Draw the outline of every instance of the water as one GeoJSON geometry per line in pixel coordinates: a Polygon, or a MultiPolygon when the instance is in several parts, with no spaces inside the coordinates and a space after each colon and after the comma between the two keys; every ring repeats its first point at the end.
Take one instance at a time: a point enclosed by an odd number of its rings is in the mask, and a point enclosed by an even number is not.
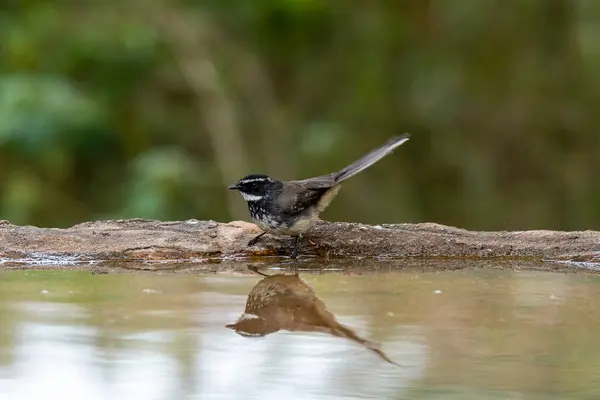
{"type": "Polygon", "coordinates": [[[348,274],[341,272],[300,273],[300,278],[268,278],[250,273],[192,275],[148,273],[93,275],[88,271],[17,271],[0,273],[0,399],[231,399],[522,399],[600,399],[600,275],[478,269],[435,273],[391,270],[348,274]],[[260,282],[249,303],[249,317],[238,334],[232,326],[244,312],[248,294],[260,282]],[[264,336],[249,337],[245,329],[264,336]]]}

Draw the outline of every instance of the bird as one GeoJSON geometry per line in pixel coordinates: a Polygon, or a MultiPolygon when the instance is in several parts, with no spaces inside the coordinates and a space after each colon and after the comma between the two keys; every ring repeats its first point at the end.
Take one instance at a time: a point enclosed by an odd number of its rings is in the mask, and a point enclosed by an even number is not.
{"type": "Polygon", "coordinates": [[[243,337],[263,337],[281,330],[286,330],[290,332],[310,332],[327,334],[354,342],[376,354],[384,360],[391,364],[398,365],[383,352],[379,343],[360,337],[350,328],[338,322],[334,314],[329,311],[325,303],[319,298],[315,292],[297,273],[293,275],[281,274],[268,275],[251,268],[255,272],[264,276],[251,290],[248,295],[244,311],[236,322],[225,326],[243,337]]]}
{"type": "Polygon", "coordinates": [[[280,181],[263,174],[254,174],[246,175],[233,185],[227,187],[231,190],[238,190],[248,205],[250,218],[264,231],[248,242],[248,247],[256,244],[262,236],[268,233],[278,236],[290,235],[294,238],[291,255],[292,260],[298,257],[298,239],[309,230],[318,219],[320,213],[326,209],[338,193],[343,182],[374,164],[410,139],[410,134],[403,134],[390,139],[382,146],[373,150],[341,170],[337,172],[302,180],[290,181],[280,181]]]}

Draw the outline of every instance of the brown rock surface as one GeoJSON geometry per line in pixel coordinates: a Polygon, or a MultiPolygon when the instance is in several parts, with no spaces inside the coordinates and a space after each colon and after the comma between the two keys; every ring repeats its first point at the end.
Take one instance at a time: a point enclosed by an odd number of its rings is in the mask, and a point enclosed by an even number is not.
{"type": "MultiPolygon", "coordinates": [[[[6,221],[0,221],[0,266],[34,263],[39,265],[74,264],[83,262],[136,261],[219,262],[226,260],[250,260],[265,256],[288,256],[291,238],[277,238],[267,234],[256,246],[248,247],[247,242],[260,231],[255,225],[240,221],[225,223],[193,220],[170,222],[133,219],[106,221],[86,222],[67,229],[41,228],[29,226],[15,226],[6,221]]],[[[481,259],[502,258],[537,260],[549,259],[570,260],[577,263],[598,262],[600,247],[600,231],[565,232],[553,231],[473,232],[431,223],[383,225],[367,225],[355,223],[319,222],[309,236],[315,245],[302,241],[300,252],[300,259],[334,259],[340,257],[361,257],[383,259],[400,257],[481,259]]]]}

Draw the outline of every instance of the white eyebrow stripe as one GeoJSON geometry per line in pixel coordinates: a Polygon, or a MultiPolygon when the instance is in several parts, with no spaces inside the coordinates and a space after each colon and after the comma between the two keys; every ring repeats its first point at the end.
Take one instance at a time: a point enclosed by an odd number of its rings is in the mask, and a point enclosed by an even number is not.
{"type": "Polygon", "coordinates": [[[257,315],[249,313],[243,313],[239,319],[240,320],[258,319],[260,319],[262,318],[257,315]]]}
{"type": "Polygon", "coordinates": [[[247,201],[257,201],[262,199],[263,197],[264,196],[255,195],[243,192],[240,192],[243,198],[247,201]]]}
{"type": "Polygon", "coordinates": [[[247,183],[260,182],[270,182],[273,180],[266,178],[253,178],[255,179],[242,180],[239,182],[243,184],[247,183]]]}

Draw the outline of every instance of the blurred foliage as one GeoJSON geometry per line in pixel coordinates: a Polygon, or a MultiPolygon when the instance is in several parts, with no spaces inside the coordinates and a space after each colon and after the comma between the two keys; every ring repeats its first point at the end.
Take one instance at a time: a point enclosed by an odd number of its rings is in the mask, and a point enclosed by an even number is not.
{"type": "Polygon", "coordinates": [[[389,158],[349,182],[323,218],[377,223],[432,221],[475,229],[600,229],[600,115],[596,109],[600,101],[600,3],[589,0],[532,0],[507,4],[499,0],[418,0],[384,1],[265,0],[109,1],[93,6],[70,0],[53,1],[4,1],[0,13],[0,217],[21,225],[66,226],[85,220],[106,218],[213,219],[248,218],[243,201],[225,187],[249,172],[263,172],[282,179],[303,178],[337,170],[396,133],[411,132],[414,138],[389,158]]]}

